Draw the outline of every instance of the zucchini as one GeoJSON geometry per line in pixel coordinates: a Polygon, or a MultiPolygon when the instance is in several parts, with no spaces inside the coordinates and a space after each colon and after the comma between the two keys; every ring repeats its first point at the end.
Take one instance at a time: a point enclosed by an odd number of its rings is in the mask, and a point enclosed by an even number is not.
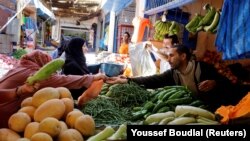
{"type": "Polygon", "coordinates": [[[158,95],[158,100],[161,100],[164,95],[165,95],[166,91],[167,90],[162,90],[158,95]]]}
{"type": "Polygon", "coordinates": [[[148,111],[146,110],[143,110],[139,111],[132,113],[132,120],[137,120],[143,118],[145,114],[147,114],[148,111]]]}
{"type": "Polygon", "coordinates": [[[177,92],[179,92],[177,90],[173,90],[165,94],[161,100],[163,101],[167,101],[165,100],[169,99],[169,97],[170,97],[177,92]]]}
{"type": "Polygon", "coordinates": [[[28,77],[27,79],[27,83],[31,85],[32,85],[36,82],[37,82],[47,79],[54,73],[56,73],[56,71],[61,69],[63,66],[65,62],[63,59],[59,58],[55,59],[51,61],[46,64],[41,68],[33,75],[28,77]]]}
{"type": "Polygon", "coordinates": [[[156,112],[158,113],[162,113],[170,111],[170,108],[166,106],[165,106],[161,108],[156,112]]]}
{"type": "Polygon", "coordinates": [[[149,112],[147,113],[143,116],[145,120],[148,116],[153,115],[151,114],[153,113],[149,112]]]}
{"type": "Polygon", "coordinates": [[[176,99],[182,97],[186,94],[186,92],[182,90],[179,91],[169,97],[168,100],[171,99],[176,99]]]}
{"type": "Polygon", "coordinates": [[[192,106],[186,105],[178,105],[177,107],[176,105],[175,112],[175,116],[177,117],[183,115],[183,114],[188,113],[192,114],[196,116],[202,116],[209,119],[214,120],[215,120],[215,115],[211,112],[207,110],[200,108],[192,106]]]}
{"type": "Polygon", "coordinates": [[[182,97],[184,98],[170,99],[165,102],[169,105],[182,105],[191,103],[193,99],[190,97],[182,97]]]}
{"type": "Polygon", "coordinates": [[[152,113],[156,113],[159,109],[167,105],[167,103],[162,101],[159,101],[155,106],[153,109],[152,113]]]}
{"type": "Polygon", "coordinates": [[[165,95],[166,94],[173,91],[176,91],[176,88],[172,88],[165,90],[161,91],[158,97],[158,100],[162,100],[165,95]]]}
{"type": "Polygon", "coordinates": [[[159,113],[153,114],[149,116],[145,119],[145,123],[148,124],[154,123],[155,122],[159,123],[162,119],[169,117],[174,117],[175,115],[176,114],[172,111],[170,111],[163,113],[159,113]]]}
{"type": "Polygon", "coordinates": [[[160,89],[157,89],[152,92],[151,91],[150,98],[156,97],[155,96],[162,91],[162,89],[158,88],[160,89]]]}
{"type": "Polygon", "coordinates": [[[115,130],[110,126],[106,126],[108,127],[104,127],[106,128],[100,132],[99,133],[95,135],[90,137],[90,138],[87,139],[87,141],[100,141],[105,140],[109,137],[113,135],[115,132],[115,130]]]}
{"type": "Polygon", "coordinates": [[[214,120],[208,119],[204,117],[200,116],[197,117],[197,122],[200,123],[202,123],[206,125],[216,125],[221,124],[219,122],[214,120]]]}
{"type": "Polygon", "coordinates": [[[158,125],[160,123],[156,122],[152,122],[154,123],[150,123],[149,125],[158,125]]]}
{"type": "Polygon", "coordinates": [[[163,119],[162,119],[159,124],[160,125],[167,125],[169,122],[174,120],[176,118],[172,117],[168,117],[163,119]]]}
{"type": "Polygon", "coordinates": [[[143,109],[148,110],[146,111],[151,111],[155,106],[153,102],[152,101],[148,101],[144,106],[143,109]]]}
{"type": "Polygon", "coordinates": [[[157,102],[158,98],[158,95],[155,95],[154,97],[149,100],[153,102],[153,103],[157,102]]]}
{"type": "Polygon", "coordinates": [[[127,131],[127,126],[125,124],[121,124],[116,132],[111,136],[106,139],[109,140],[125,140],[126,139],[127,131]]]}
{"type": "Polygon", "coordinates": [[[196,100],[192,102],[188,105],[198,107],[204,104],[201,100],[196,100]]]}
{"type": "Polygon", "coordinates": [[[174,88],[178,90],[187,90],[187,87],[185,86],[180,85],[177,85],[173,86],[166,86],[163,88],[167,89],[174,88]]]}
{"type": "Polygon", "coordinates": [[[203,123],[195,122],[197,123],[189,123],[185,125],[207,125],[203,123]]]}
{"type": "Polygon", "coordinates": [[[184,125],[190,123],[196,123],[196,119],[193,117],[180,117],[176,118],[172,121],[169,122],[168,125],[184,125]]]}

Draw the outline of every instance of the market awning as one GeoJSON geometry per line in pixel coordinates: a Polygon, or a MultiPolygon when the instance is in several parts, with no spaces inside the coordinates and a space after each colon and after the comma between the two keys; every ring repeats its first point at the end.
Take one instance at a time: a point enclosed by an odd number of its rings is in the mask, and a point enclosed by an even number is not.
{"type": "Polygon", "coordinates": [[[103,0],[101,6],[101,8],[105,11],[109,12],[112,11],[116,13],[117,14],[119,14],[122,10],[130,5],[134,0],[103,0]]]}
{"type": "Polygon", "coordinates": [[[47,8],[38,0],[33,0],[34,4],[37,9],[37,15],[41,17],[42,19],[47,20],[52,20],[52,21],[56,20],[55,15],[47,8]]]}
{"type": "Polygon", "coordinates": [[[151,15],[161,12],[163,12],[167,10],[176,8],[187,4],[193,2],[197,0],[176,0],[167,2],[163,1],[157,1],[147,0],[146,5],[146,12],[145,10],[144,14],[151,15]]]}

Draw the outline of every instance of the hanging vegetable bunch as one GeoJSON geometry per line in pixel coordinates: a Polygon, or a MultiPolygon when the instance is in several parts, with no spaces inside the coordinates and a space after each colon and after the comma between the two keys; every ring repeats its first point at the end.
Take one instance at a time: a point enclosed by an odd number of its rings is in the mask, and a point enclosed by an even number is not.
{"type": "Polygon", "coordinates": [[[221,12],[216,10],[213,6],[209,4],[205,4],[205,6],[203,6],[203,9],[206,10],[206,14],[203,16],[197,13],[195,15],[193,19],[187,24],[186,24],[185,28],[190,32],[194,34],[195,34],[200,31],[210,32],[212,33],[216,33],[217,31],[218,26],[220,18],[221,12]]]}
{"type": "Polygon", "coordinates": [[[166,18],[166,12],[163,13],[165,14],[163,14],[161,19],[156,21],[154,25],[155,31],[154,36],[154,40],[161,41],[163,40],[165,34],[169,34],[170,36],[173,35],[178,34],[180,32],[180,28],[177,22],[173,21],[167,21],[166,18]]]}

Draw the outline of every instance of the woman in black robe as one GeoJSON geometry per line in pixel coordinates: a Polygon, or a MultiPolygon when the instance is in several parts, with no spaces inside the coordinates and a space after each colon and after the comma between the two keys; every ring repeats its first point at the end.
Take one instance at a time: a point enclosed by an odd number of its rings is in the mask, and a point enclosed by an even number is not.
{"type": "MultiPolygon", "coordinates": [[[[86,59],[83,50],[85,41],[81,38],[77,37],[70,39],[65,49],[65,55],[66,59],[65,60],[65,64],[63,68],[62,73],[66,75],[81,75],[90,74],[86,63],[86,59]]],[[[79,89],[74,89],[70,90],[74,99],[77,100],[77,99],[86,89],[87,88],[83,88],[79,89]]]]}

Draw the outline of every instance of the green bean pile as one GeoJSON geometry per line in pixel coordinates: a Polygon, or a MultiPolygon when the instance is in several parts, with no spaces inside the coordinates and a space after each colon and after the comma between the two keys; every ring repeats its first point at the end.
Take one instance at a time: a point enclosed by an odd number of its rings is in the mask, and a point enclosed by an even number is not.
{"type": "Polygon", "coordinates": [[[82,108],[83,113],[91,115],[94,119],[97,126],[100,125],[106,125],[104,124],[113,125],[119,125],[127,121],[128,121],[131,116],[131,112],[130,108],[121,107],[121,106],[112,99],[104,96],[100,96],[97,98],[92,100],[87,103],[86,104],[83,109],[82,108]]]}
{"type": "Polygon", "coordinates": [[[111,97],[120,105],[124,107],[131,107],[140,105],[149,99],[150,92],[148,91],[144,88],[135,83],[132,82],[128,84],[116,84],[110,88],[108,93],[107,96],[111,97]]]}

